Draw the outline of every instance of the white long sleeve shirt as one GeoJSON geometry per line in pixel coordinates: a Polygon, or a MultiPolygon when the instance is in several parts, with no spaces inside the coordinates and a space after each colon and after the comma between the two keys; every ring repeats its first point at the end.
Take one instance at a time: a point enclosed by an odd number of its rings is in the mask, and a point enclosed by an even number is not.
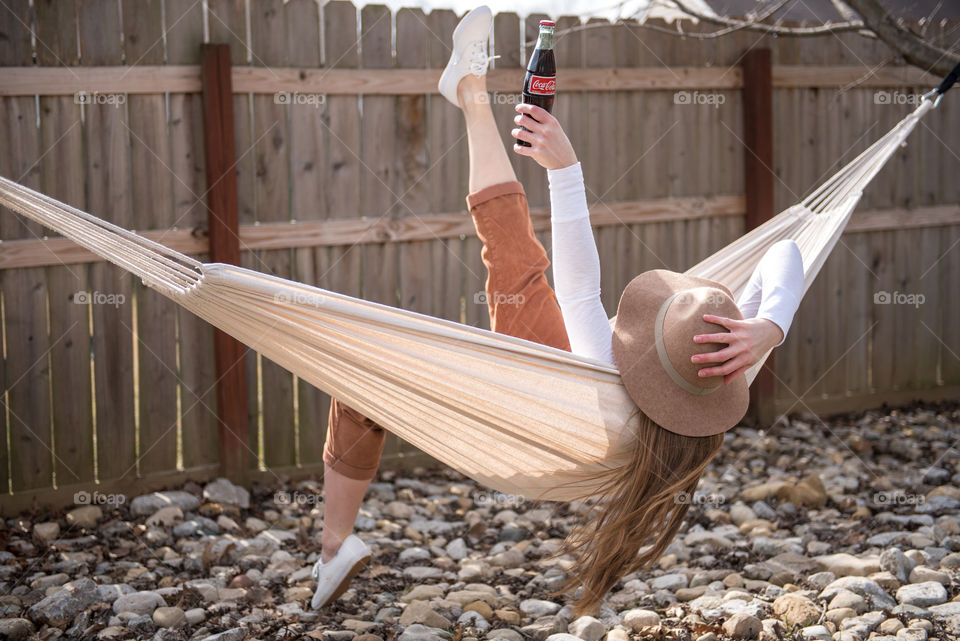
{"type": "MultiPolygon", "coordinates": [[[[573,353],[600,360],[615,366],[612,349],[612,329],[600,299],[600,261],[589,218],[581,167],[579,163],[566,168],[548,171],[551,201],[552,253],[555,289],[573,353]]],[[[772,245],[758,263],[737,303],[744,318],[763,318],[774,322],[783,332],[784,337],[777,345],[783,344],[803,293],[804,283],[802,258],[796,243],[791,240],[782,240],[772,245]]]]}

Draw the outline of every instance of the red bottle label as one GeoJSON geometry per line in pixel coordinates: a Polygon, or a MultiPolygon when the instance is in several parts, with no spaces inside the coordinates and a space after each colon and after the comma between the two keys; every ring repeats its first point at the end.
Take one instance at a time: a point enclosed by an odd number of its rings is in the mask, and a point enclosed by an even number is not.
{"type": "Polygon", "coordinates": [[[551,95],[555,94],[556,88],[556,77],[547,77],[532,75],[530,80],[528,92],[532,94],[545,95],[551,95]]]}

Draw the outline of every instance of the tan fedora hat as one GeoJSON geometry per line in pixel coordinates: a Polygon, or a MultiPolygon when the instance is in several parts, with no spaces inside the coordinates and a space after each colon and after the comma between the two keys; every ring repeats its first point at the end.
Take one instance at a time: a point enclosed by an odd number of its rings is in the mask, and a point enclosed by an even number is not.
{"type": "Polygon", "coordinates": [[[726,343],[694,343],[693,335],[726,332],[726,327],[704,321],[703,315],[708,314],[737,319],[743,318],[729,290],[719,282],[659,269],[642,273],[629,283],[621,296],[613,334],[613,354],[626,390],[642,412],[663,428],[681,435],[701,437],[720,433],[736,425],[745,414],[749,403],[749,389],[744,377],[740,376],[729,385],[725,385],[722,376],[700,377],[697,372],[703,367],[720,365],[690,362],[692,355],[726,348],[726,343]]]}

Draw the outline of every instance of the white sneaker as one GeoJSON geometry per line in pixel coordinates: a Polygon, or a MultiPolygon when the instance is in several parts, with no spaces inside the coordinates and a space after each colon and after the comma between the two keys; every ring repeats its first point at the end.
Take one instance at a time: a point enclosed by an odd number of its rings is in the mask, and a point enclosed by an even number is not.
{"type": "Polygon", "coordinates": [[[334,558],[325,565],[320,559],[313,565],[312,576],[317,580],[317,586],[310,605],[314,609],[319,609],[339,598],[346,590],[351,580],[370,560],[371,554],[367,545],[355,535],[351,534],[343,542],[334,558]]]}
{"type": "Polygon", "coordinates": [[[457,91],[460,80],[470,72],[479,77],[485,75],[490,61],[498,56],[489,57],[487,53],[487,46],[493,21],[492,11],[486,6],[480,6],[466,14],[455,29],[453,36],[453,52],[438,84],[439,92],[454,105],[460,107],[457,91]]]}

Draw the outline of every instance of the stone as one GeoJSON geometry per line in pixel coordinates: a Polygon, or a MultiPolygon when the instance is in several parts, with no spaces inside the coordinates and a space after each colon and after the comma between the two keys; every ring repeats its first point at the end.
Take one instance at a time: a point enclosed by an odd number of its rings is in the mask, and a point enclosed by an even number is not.
{"type": "Polygon", "coordinates": [[[840,553],[815,557],[822,564],[825,570],[832,572],[838,576],[868,576],[873,573],[880,571],[881,565],[879,557],[856,556],[846,553],[840,553]]]}
{"type": "Polygon", "coordinates": [[[415,511],[413,507],[404,501],[390,501],[381,510],[384,515],[394,519],[401,519],[405,520],[409,519],[414,515],[415,511]]]}
{"type": "Polygon", "coordinates": [[[684,574],[676,573],[668,574],[652,579],[649,583],[651,589],[655,591],[660,590],[668,590],[672,592],[682,588],[688,587],[689,582],[688,577],[684,574]]]}
{"type": "Polygon", "coordinates": [[[103,516],[101,508],[95,505],[89,505],[87,506],[79,507],[69,511],[66,515],[66,522],[70,525],[88,529],[92,529],[96,527],[98,522],[103,516]]]}
{"type": "Polygon", "coordinates": [[[606,630],[602,622],[594,617],[590,616],[582,616],[568,624],[568,632],[578,638],[584,641],[599,641],[604,637],[606,630]]]}
{"type": "Polygon", "coordinates": [[[449,557],[455,561],[459,561],[465,559],[469,552],[469,550],[463,538],[459,537],[446,544],[445,551],[449,557]]]}
{"type": "Polygon", "coordinates": [[[722,628],[726,634],[736,639],[741,639],[748,640],[757,639],[763,627],[759,618],[745,612],[741,612],[734,615],[722,624],[722,628]]]}
{"type": "Polygon", "coordinates": [[[817,572],[807,577],[807,582],[817,590],[822,590],[837,578],[835,574],[831,572],[817,572]]]}
{"type": "Polygon", "coordinates": [[[96,584],[90,578],[82,578],[65,585],[52,594],[40,600],[28,609],[28,616],[36,623],[45,624],[55,628],[65,628],[73,619],[76,615],[88,608],[99,600],[99,595],[96,584]]]}
{"type": "Polygon", "coordinates": [[[936,581],[927,581],[922,583],[911,584],[905,585],[898,589],[896,596],[897,600],[903,604],[912,605],[920,607],[927,607],[944,603],[948,598],[948,594],[943,584],[936,581]]]}
{"type": "Polygon", "coordinates": [[[896,601],[892,598],[873,580],[863,577],[843,577],[832,582],[821,591],[818,598],[830,601],[841,589],[847,589],[867,599],[872,606],[878,609],[891,609],[897,605],[896,601]]]}
{"type": "Polygon", "coordinates": [[[204,637],[201,641],[242,641],[248,637],[248,629],[244,627],[237,627],[215,634],[204,637]]]}
{"type": "Polygon", "coordinates": [[[437,567],[425,566],[411,566],[403,569],[403,575],[406,579],[414,581],[420,581],[429,579],[440,578],[443,574],[443,570],[437,567]]]}
{"type": "Polygon", "coordinates": [[[167,491],[165,492],[155,492],[134,498],[130,504],[130,512],[137,516],[144,516],[152,514],[161,508],[169,506],[176,506],[185,511],[195,510],[200,504],[200,500],[194,495],[184,491],[167,491]]]}
{"type": "Polygon", "coordinates": [[[772,608],[775,616],[791,627],[797,626],[804,627],[811,625],[817,622],[820,616],[820,608],[810,599],[799,594],[786,594],[777,598],[773,603],[772,608]]]}
{"type": "Polygon", "coordinates": [[[935,581],[947,586],[951,585],[951,578],[947,573],[938,571],[924,566],[917,566],[910,572],[909,579],[909,583],[921,583],[929,581],[935,581]]]}
{"type": "Polygon", "coordinates": [[[406,627],[416,624],[422,624],[434,628],[447,629],[451,627],[451,623],[446,617],[436,612],[426,601],[412,601],[407,606],[400,617],[399,622],[401,626],[406,627]]]}
{"type": "Polygon", "coordinates": [[[199,625],[201,623],[205,620],[206,616],[205,610],[202,608],[193,608],[185,611],[185,618],[188,625],[193,626],[199,625]]]}
{"type": "Polygon", "coordinates": [[[567,633],[556,633],[547,637],[545,641],[583,641],[574,635],[567,633]]]}
{"type": "Polygon", "coordinates": [[[485,637],[489,640],[493,640],[498,639],[504,641],[523,641],[523,636],[518,632],[509,628],[503,628],[489,631],[485,637]]]}
{"type": "Polygon", "coordinates": [[[409,603],[413,601],[428,601],[431,599],[442,597],[445,591],[443,587],[438,585],[417,585],[407,593],[400,597],[400,601],[404,603],[409,603]]]}
{"type": "Polygon", "coordinates": [[[157,607],[153,612],[152,619],[157,626],[161,628],[177,628],[183,626],[188,622],[184,611],[178,607],[165,607],[157,607]]]}
{"type": "Polygon", "coordinates": [[[470,610],[472,611],[465,611],[458,617],[457,624],[474,629],[481,632],[485,632],[490,629],[490,625],[486,618],[484,617],[478,612],[470,610]]]}
{"type": "Polygon", "coordinates": [[[122,612],[130,612],[139,615],[151,615],[156,608],[165,606],[167,604],[160,595],[152,591],[143,591],[122,595],[113,602],[113,611],[118,614],[122,612]]]}
{"type": "Polygon", "coordinates": [[[242,487],[236,485],[227,479],[221,477],[212,482],[208,483],[203,490],[203,498],[208,501],[221,504],[232,505],[245,509],[249,508],[249,491],[242,487]]]}
{"type": "Polygon", "coordinates": [[[25,641],[33,635],[35,629],[33,623],[27,619],[21,618],[10,618],[8,619],[0,619],[0,639],[6,639],[12,641],[25,641]]]}
{"type": "Polygon", "coordinates": [[[427,626],[420,624],[415,624],[405,628],[403,632],[398,636],[398,641],[440,641],[450,639],[451,635],[444,630],[427,626]]]}
{"type": "Polygon", "coordinates": [[[909,574],[915,564],[903,554],[899,548],[888,548],[881,553],[880,558],[880,566],[881,570],[889,572],[895,576],[901,583],[907,583],[909,574]]]}
{"type": "Polygon", "coordinates": [[[483,601],[479,600],[463,606],[463,611],[473,611],[478,613],[488,621],[493,618],[494,612],[490,605],[483,601]]]}
{"type": "Polygon", "coordinates": [[[525,599],[520,604],[520,610],[529,616],[535,619],[542,617],[556,614],[561,608],[559,604],[549,601],[537,599],[525,599]]]}
{"type": "Polygon", "coordinates": [[[801,638],[805,641],[833,641],[833,636],[830,632],[829,629],[822,625],[815,625],[801,629],[801,638]]]}
{"type": "Polygon", "coordinates": [[[788,502],[798,506],[803,506],[813,508],[820,508],[825,506],[828,496],[819,475],[811,474],[795,485],[784,484],[773,493],[779,500],[788,502]]]}
{"type": "Polygon", "coordinates": [[[147,526],[159,527],[163,527],[172,525],[182,520],[184,516],[182,509],[174,505],[161,508],[152,514],[146,521],[147,526]]]}
{"type": "Polygon", "coordinates": [[[43,523],[38,523],[33,526],[33,533],[39,538],[45,541],[49,541],[58,538],[60,531],[60,525],[56,522],[45,522],[43,523]]]}
{"type": "Polygon", "coordinates": [[[829,603],[828,610],[843,609],[849,609],[856,614],[861,614],[867,611],[869,607],[864,597],[849,590],[843,589],[838,592],[829,603]]]}
{"type": "Polygon", "coordinates": [[[566,620],[561,617],[550,615],[537,618],[531,623],[523,627],[521,631],[525,636],[534,639],[534,641],[543,641],[550,635],[563,632],[566,628],[566,620]]]}
{"type": "Polygon", "coordinates": [[[857,612],[850,608],[837,608],[835,609],[828,609],[825,614],[825,619],[838,626],[846,619],[857,617],[857,612]]]}

